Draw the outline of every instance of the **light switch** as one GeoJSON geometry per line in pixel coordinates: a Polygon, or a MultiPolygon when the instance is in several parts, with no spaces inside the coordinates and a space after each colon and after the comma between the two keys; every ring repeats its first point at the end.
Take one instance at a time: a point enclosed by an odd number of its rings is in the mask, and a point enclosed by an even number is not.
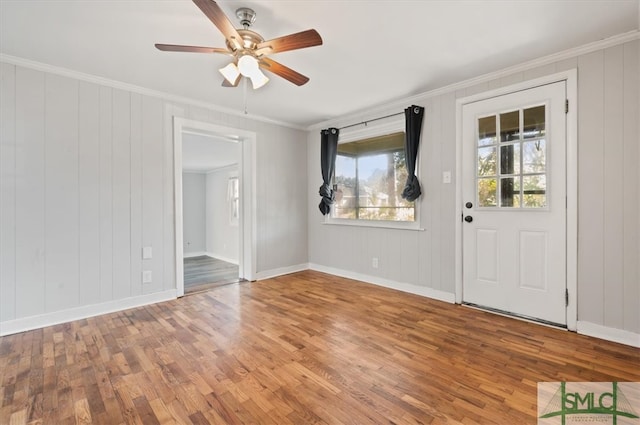
{"type": "Polygon", "coordinates": [[[142,258],[145,259],[152,259],[152,247],[150,246],[146,247],[143,247],[143,254],[142,258]]]}
{"type": "Polygon", "coordinates": [[[442,174],[442,182],[445,184],[450,184],[451,182],[451,172],[449,171],[444,171],[442,174]]]}

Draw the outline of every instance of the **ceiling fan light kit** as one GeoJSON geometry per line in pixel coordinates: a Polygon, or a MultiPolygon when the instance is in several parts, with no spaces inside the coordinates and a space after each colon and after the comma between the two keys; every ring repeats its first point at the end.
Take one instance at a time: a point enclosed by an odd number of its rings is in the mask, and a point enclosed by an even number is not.
{"type": "Polygon", "coordinates": [[[249,78],[255,90],[263,86],[270,80],[261,70],[273,73],[299,86],[307,83],[309,78],[267,57],[267,55],[321,45],[323,40],[318,33],[312,29],[265,41],[261,35],[248,29],[256,20],[256,12],[249,8],[243,7],[236,9],[236,15],[244,29],[236,29],[215,1],[211,0],[192,0],[220,31],[225,37],[227,49],[210,47],[175,45],[167,44],[155,44],[156,48],[163,51],[203,53],[220,53],[232,56],[235,60],[218,70],[224,76],[223,87],[236,87],[242,77],[249,78]]]}

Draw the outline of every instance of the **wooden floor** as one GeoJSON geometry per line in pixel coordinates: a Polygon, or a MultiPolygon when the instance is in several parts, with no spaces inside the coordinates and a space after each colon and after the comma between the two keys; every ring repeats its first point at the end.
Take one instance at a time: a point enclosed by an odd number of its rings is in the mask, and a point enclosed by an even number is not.
{"type": "Polygon", "coordinates": [[[196,257],[184,258],[184,283],[185,293],[197,292],[219,286],[237,282],[239,281],[239,269],[238,265],[207,256],[200,256],[196,257]]]}
{"type": "Polygon", "coordinates": [[[432,424],[457,423],[536,424],[536,384],[540,381],[640,381],[640,350],[634,348],[353,281],[309,271],[264,281],[224,286],[168,302],[0,338],[0,424],[279,424],[432,424]]]}

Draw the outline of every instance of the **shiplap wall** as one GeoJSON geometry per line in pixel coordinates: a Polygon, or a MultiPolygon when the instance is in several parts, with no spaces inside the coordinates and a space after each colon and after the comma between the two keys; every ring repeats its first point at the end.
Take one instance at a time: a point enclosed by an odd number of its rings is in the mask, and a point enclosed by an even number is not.
{"type": "MultiPolygon", "coordinates": [[[[309,260],[313,267],[362,277],[400,287],[407,283],[414,292],[432,294],[437,297],[455,292],[455,220],[459,219],[456,213],[455,184],[442,184],[442,171],[451,171],[455,177],[456,151],[456,99],[570,69],[578,68],[578,222],[578,321],[640,334],[640,183],[640,154],[639,63],[640,41],[635,40],[443,94],[410,100],[426,108],[419,158],[423,195],[420,200],[420,220],[425,231],[416,231],[325,225],[317,206],[320,199],[317,193],[321,180],[320,166],[319,129],[308,132],[309,204],[309,260]],[[379,269],[372,268],[372,257],[379,257],[379,269]]],[[[367,111],[326,124],[338,127],[400,111],[396,110],[377,110],[375,116],[367,111]]]]}
{"type": "Polygon", "coordinates": [[[172,115],[256,132],[256,229],[256,272],[265,273],[307,263],[307,184],[305,132],[214,110],[166,101],[160,98],[6,63],[0,63],[0,110],[0,322],[7,322],[175,289],[172,115]],[[142,270],[152,270],[154,282],[142,285],[142,270]],[[153,259],[142,260],[142,246],[153,246],[153,259]]]}
{"type": "Polygon", "coordinates": [[[183,251],[185,256],[197,253],[200,255],[206,251],[207,215],[207,174],[203,172],[183,172],[182,177],[183,197],[183,251]]]}

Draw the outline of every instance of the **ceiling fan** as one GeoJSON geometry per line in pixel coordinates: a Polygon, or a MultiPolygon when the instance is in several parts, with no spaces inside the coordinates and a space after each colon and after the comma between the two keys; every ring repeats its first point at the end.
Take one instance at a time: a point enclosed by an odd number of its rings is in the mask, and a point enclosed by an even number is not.
{"type": "Polygon", "coordinates": [[[163,51],[205,53],[221,53],[233,57],[233,61],[219,70],[225,78],[222,86],[233,87],[237,86],[243,76],[250,79],[254,89],[260,88],[270,80],[261,69],[275,74],[299,86],[308,82],[309,78],[267,57],[272,54],[315,46],[322,44],[322,39],[316,30],[312,29],[288,35],[265,41],[261,35],[249,29],[255,20],[256,14],[252,9],[244,7],[237,9],[236,15],[244,29],[236,29],[215,1],[211,0],[192,0],[220,31],[225,36],[227,48],[206,47],[165,44],[155,44],[156,48],[163,51]]]}

